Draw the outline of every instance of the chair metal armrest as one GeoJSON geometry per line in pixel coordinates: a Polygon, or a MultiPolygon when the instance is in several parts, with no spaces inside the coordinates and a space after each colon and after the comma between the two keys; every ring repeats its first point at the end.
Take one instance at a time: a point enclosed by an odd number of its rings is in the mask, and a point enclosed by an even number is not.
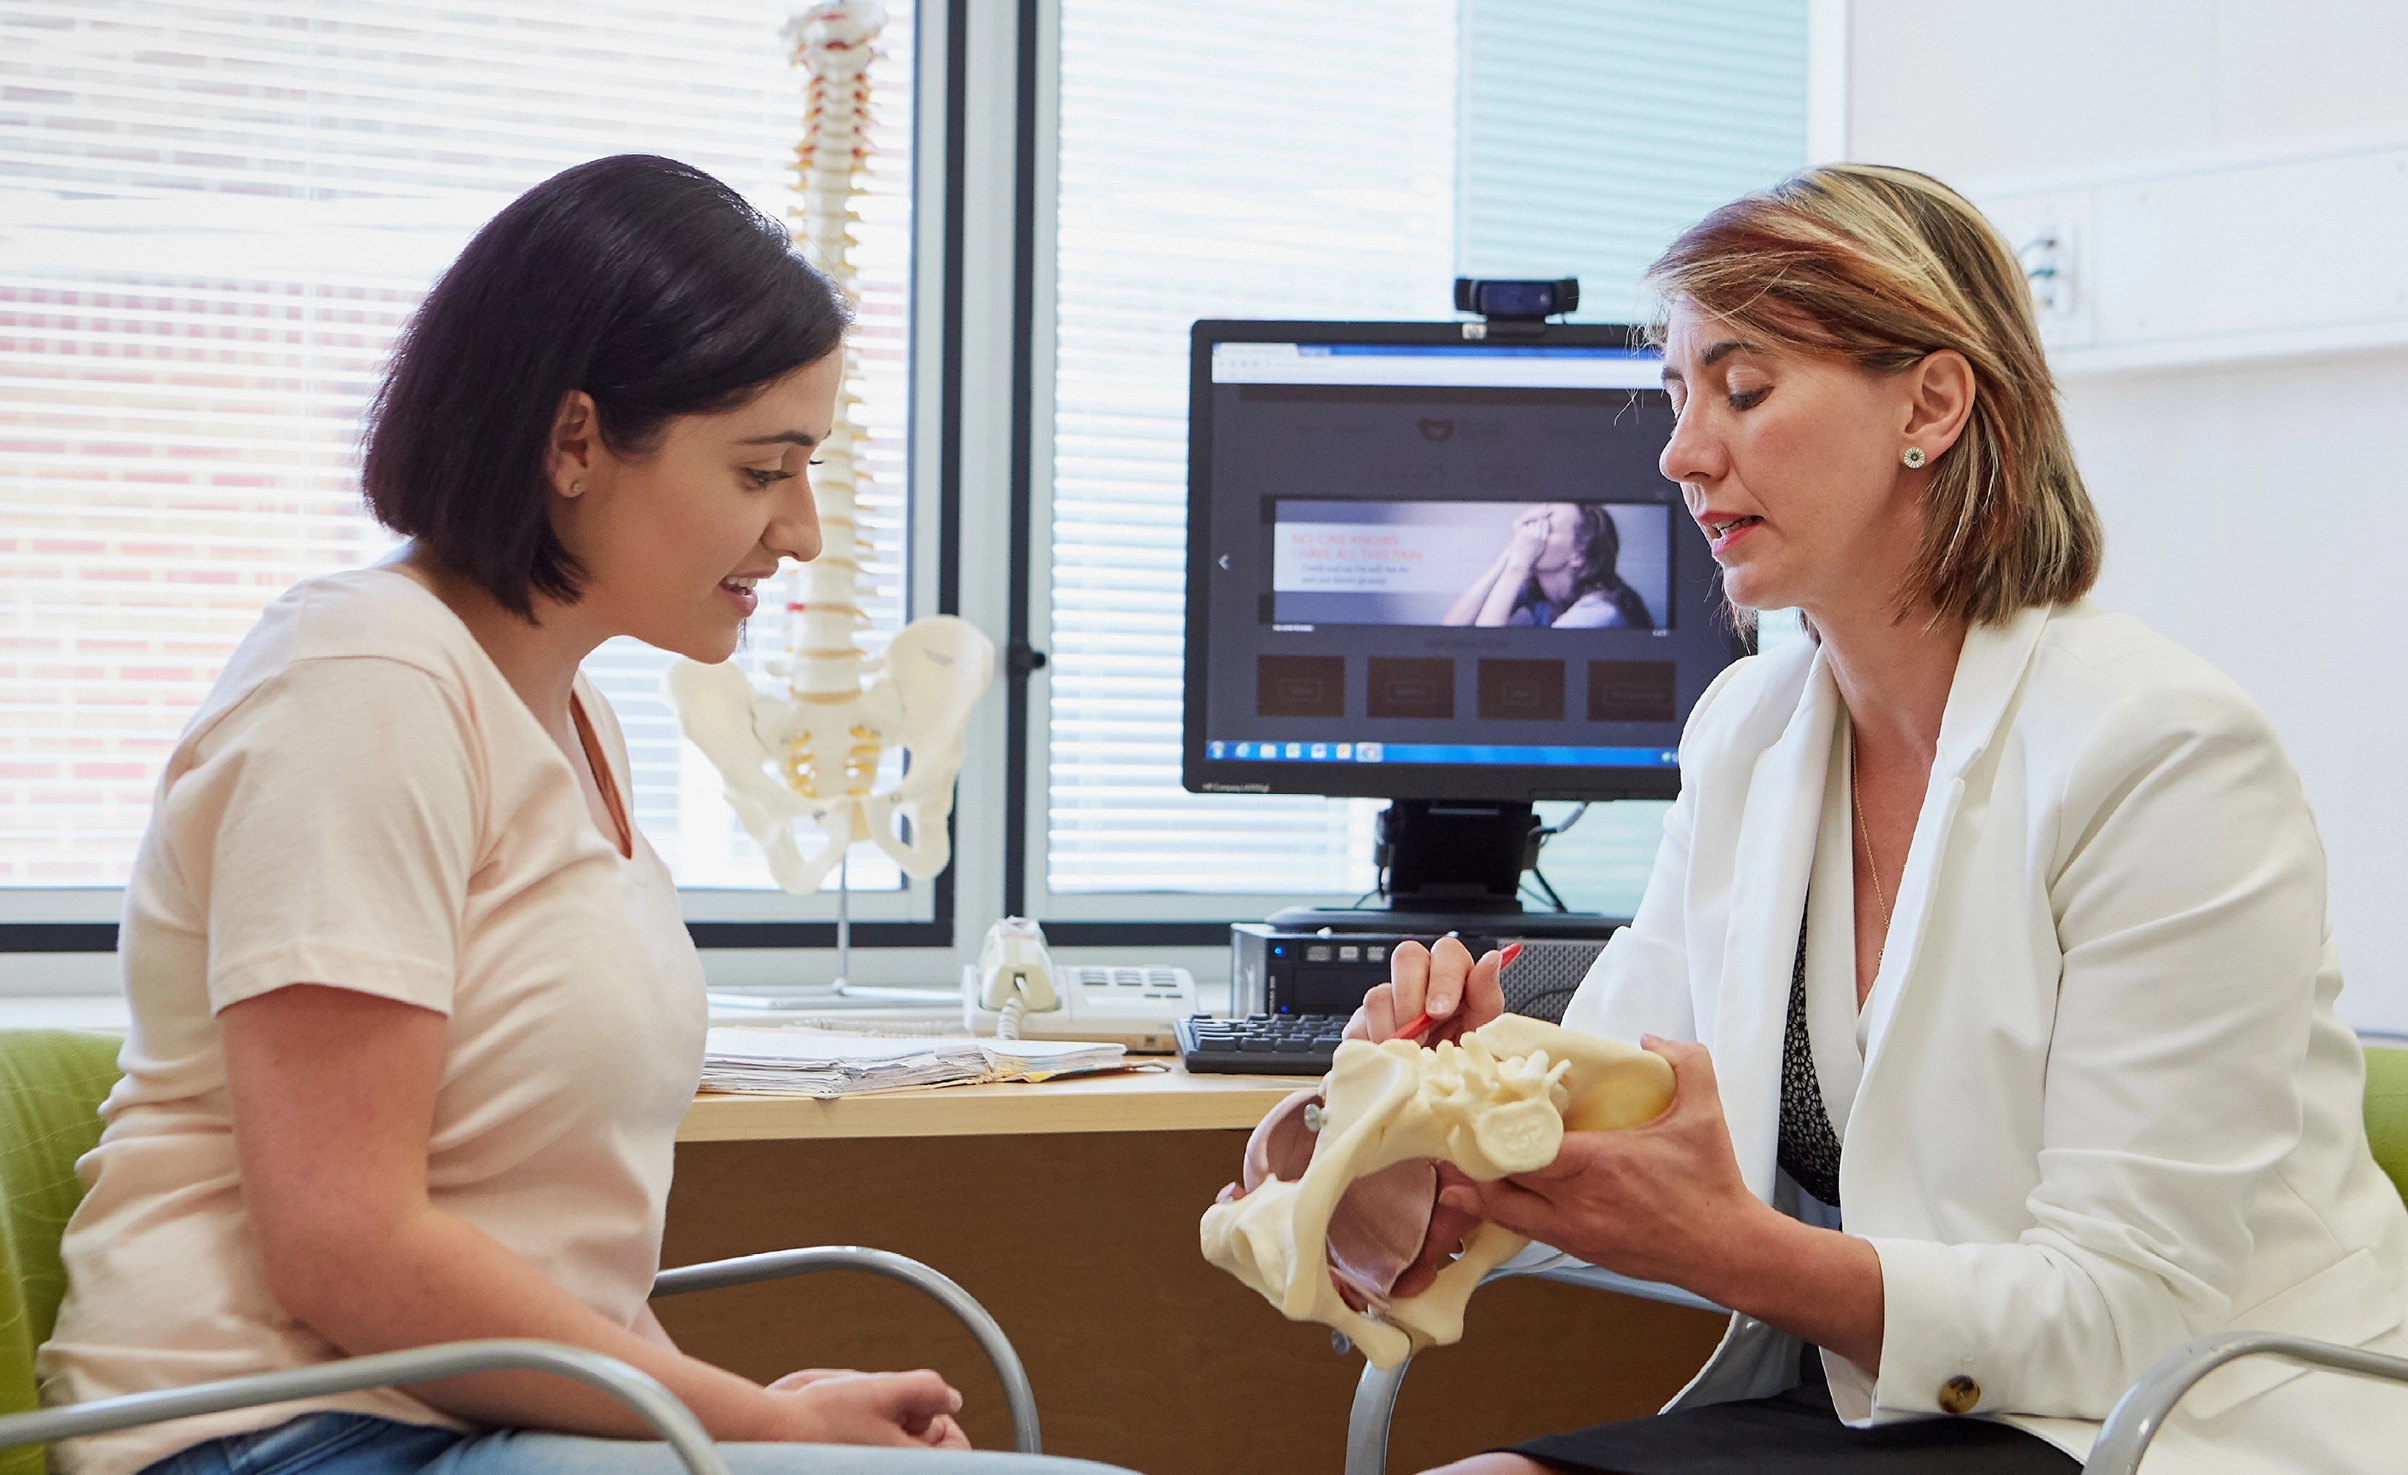
{"type": "Polygon", "coordinates": [[[1394,1410],[1406,1374],[1411,1364],[1410,1356],[1386,1371],[1365,1362],[1350,1410],[1343,1475],[1385,1475],[1394,1410]]]}
{"type": "MultiPolygon", "coordinates": [[[[1344,1475],[1385,1475],[1393,1412],[1411,1361],[1410,1357],[1383,1371],[1365,1362],[1350,1409],[1344,1475]]],[[[1505,1278],[1531,1276],[1717,1312],[1725,1310],[1683,1289],[1663,1283],[1641,1281],[1596,1267],[1542,1245],[1535,1245],[1482,1278],[1480,1286],[1505,1278]]]]}
{"type": "Polygon", "coordinates": [[[1037,1409],[1031,1387],[1016,1351],[996,1321],[979,1302],[954,1281],[922,1263],[900,1254],[856,1246],[823,1246],[757,1254],[665,1270],[655,1278],[651,1295],[660,1297],[777,1279],[823,1270],[844,1269],[867,1271],[911,1285],[943,1304],[975,1337],[1000,1378],[1010,1414],[1017,1452],[1041,1454],[1037,1409]]]}
{"type": "Polygon", "coordinates": [[[2198,1382],[2215,1369],[2240,1358],[2261,1354],[2313,1366],[2408,1384],[2408,1359],[2295,1336],[2245,1331],[2214,1334],[2194,1340],[2154,1364],[2135,1381],[2113,1407],[2083,1467],[2085,1475],[2134,1475],[2143,1455],[2177,1402],[2198,1382]]]}
{"type": "Polygon", "coordinates": [[[730,1475],[706,1431],[690,1411],[654,1378],[623,1361],[582,1348],[531,1339],[490,1339],[429,1346],[169,1390],[132,1394],[0,1418],[0,1448],[46,1443],[175,1419],[306,1398],[504,1370],[535,1370],[569,1378],[622,1401],[673,1448],[691,1475],[730,1475]]]}

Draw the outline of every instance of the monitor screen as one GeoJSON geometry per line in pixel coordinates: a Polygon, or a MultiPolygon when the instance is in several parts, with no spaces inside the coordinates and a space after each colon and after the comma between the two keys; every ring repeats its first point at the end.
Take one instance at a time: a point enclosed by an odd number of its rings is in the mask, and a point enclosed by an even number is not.
{"type": "Polygon", "coordinates": [[[1656,355],[1633,349],[1627,327],[1547,325],[1540,338],[1467,340],[1463,324],[1203,322],[1195,325],[1191,391],[1185,781],[1190,790],[1503,800],[1669,796],[1678,790],[1677,741],[1691,704],[1742,649],[1721,606],[1717,570],[1674,485],[1656,467],[1673,420],[1656,355]]]}

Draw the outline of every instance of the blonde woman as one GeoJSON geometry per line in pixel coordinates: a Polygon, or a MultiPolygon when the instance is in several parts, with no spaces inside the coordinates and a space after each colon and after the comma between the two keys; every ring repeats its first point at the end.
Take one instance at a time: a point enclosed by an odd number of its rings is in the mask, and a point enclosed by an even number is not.
{"type": "MultiPolygon", "coordinates": [[[[2268,721],[2230,680],[2134,621],[2089,605],[2101,535],[2067,443],[2020,271],[1993,229],[1956,193],[1904,169],[1819,168],[1709,215],[1651,269],[1676,427],[1663,455],[1739,609],[1800,608],[1816,638],[1736,665],[1696,704],[1683,745],[1684,782],[1636,921],[1607,948],[1566,1014],[1567,1026],[1647,1043],[1676,1067],[1676,1103],[1649,1128],[1574,1136],[1548,1171],[1490,1185],[1450,1182],[1409,1294],[1474,1219],[1490,1220],[1624,1273],[1684,1286],[1736,1312],[1723,1346],[1667,1412],[1460,1461],[1449,1475],[1767,1471],[2071,1472],[2123,1388],[2188,1338],[2242,1326],[2407,1352],[2408,1211],[2372,1161],[2361,1124],[2362,1054],[2332,1009],[2342,981],[2325,919],[2325,860],[2301,786],[2268,721]]],[[[2178,1408],[2150,1457],[2156,1472],[2396,1469],[2408,1403],[2384,1386],[2267,1363],[2219,1371],[2178,1408]]],[[[1425,1007],[1451,1036],[1499,1012],[1494,965],[1450,944],[1398,950],[1393,981],[1369,995],[1352,1028],[1377,1039],[1425,1007]]]]}

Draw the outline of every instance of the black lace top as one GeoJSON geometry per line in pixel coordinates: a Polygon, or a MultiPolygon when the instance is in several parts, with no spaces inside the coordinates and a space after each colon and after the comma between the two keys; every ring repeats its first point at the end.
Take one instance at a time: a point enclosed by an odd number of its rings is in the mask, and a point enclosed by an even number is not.
{"type": "Polygon", "coordinates": [[[1835,1209],[1840,1207],[1839,1180],[1841,1146],[1827,1114],[1812,1053],[1807,1024],[1805,976],[1808,932],[1802,919],[1788,1002],[1783,1054],[1782,1104],[1779,1120],[1777,1162],[1803,1190],[1835,1209]]]}

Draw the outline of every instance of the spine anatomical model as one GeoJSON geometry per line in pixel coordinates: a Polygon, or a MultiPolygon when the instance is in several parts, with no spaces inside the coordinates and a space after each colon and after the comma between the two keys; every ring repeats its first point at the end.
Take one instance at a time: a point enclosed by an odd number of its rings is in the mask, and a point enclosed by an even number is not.
{"type": "MultiPolygon", "coordinates": [[[[803,568],[786,657],[770,666],[785,682],[781,694],[759,693],[736,663],[673,662],[666,683],[686,735],[720,769],[732,808],[766,854],[774,877],[790,893],[814,892],[853,842],[873,842],[913,877],[933,877],[950,859],[946,824],[969,711],[992,679],[993,644],[972,625],[945,615],[913,621],[875,658],[861,644],[863,563],[873,548],[861,534],[857,501],[863,433],[856,418],[859,356],[848,339],[843,383],[831,434],[815,451],[813,486],[825,543],[821,555],[803,568]],[[876,788],[883,756],[896,748],[910,754],[907,773],[886,790],[876,788]],[[799,819],[820,831],[821,843],[807,855],[794,832],[799,819]]],[[[804,246],[813,259],[851,297],[857,297],[852,205],[869,162],[871,46],[886,18],[879,0],[825,0],[793,18],[787,31],[809,76],[805,138],[797,150],[804,246]]]]}
{"type": "MultiPolygon", "coordinates": [[[[799,63],[808,70],[805,136],[796,151],[805,250],[856,301],[859,286],[853,258],[856,184],[869,165],[869,62],[886,14],[878,0],[828,0],[794,17],[787,28],[799,63]]],[[[802,570],[790,667],[795,694],[807,701],[843,701],[861,690],[865,652],[860,645],[862,560],[873,549],[859,529],[857,503],[860,475],[857,449],[868,441],[857,420],[860,353],[849,336],[844,346],[845,368],[831,434],[814,452],[813,485],[824,541],[822,554],[802,570]]],[[[827,778],[841,778],[848,763],[839,762],[827,778]]],[[[823,764],[836,754],[812,754],[823,764]]]]}

